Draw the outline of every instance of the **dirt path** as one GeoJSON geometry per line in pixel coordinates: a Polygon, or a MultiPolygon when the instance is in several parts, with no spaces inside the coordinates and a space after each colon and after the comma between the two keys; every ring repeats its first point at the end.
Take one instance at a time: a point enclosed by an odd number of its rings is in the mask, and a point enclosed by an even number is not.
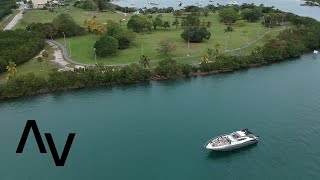
{"type": "Polygon", "coordinates": [[[49,41],[46,42],[52,47],[52,48],[54,52],[53,53],[54,59],[50,61],[60,66],[59,71],[70,71],[75,69],[73,68],[84,68],[84,66],[78,65],[73,64],[69,62],[64,59],[63,54],[59,47],[55,44],[49,41]]]}

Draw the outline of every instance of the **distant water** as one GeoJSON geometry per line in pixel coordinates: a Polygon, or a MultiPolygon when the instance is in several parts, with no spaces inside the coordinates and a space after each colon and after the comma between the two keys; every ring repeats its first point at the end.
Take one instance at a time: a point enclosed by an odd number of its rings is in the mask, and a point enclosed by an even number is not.
{"type": "MultiPolygon", "coordinates": [[[[239,4],[248,3],[253,3],[259,5],[259,4],[263,4],[267,6],[274,6],[284,11],[291,12],[292,12],[299,15],[312,17],[316,19],[320,20],[320,7],[299,6],[304,1],[300,0],[237,0],[235,1],[239,4]]],[[[229,0],[213,0],[215,1],[211,2],[208,0],[187,0],[189,1],[183,0],[154,0],[156,1],[148,0],[114,0],[113,2],[122,6],[136,7],[138,8],[147,7],[149,8],[154,6],[149,3],[150,2],[157,2],[160,4],[156,7],[168,7],[181,8],[178,3],[182,2],[182,7],[184,6],[191,5],[201,6],[203,7],[209,4],[217,5],[217,3],[222,4],[226,4],[230,2],[233,2],[233,0],[227,1],[229,0]],[[136,5],[131,5],[131,4],[135,4],[136,5]]]]}
{"type": "Polygon", "coordinates": [[[320,179],[320,114],[320,58],[315,59],[309,54],[294,60],[234,73],[180,80],[172,80],[113,87],[52,94],[18,99],[0,103],[0,161],[0,180],[96,180],[101,179],[124,180],[134,179],[145,180],[180,180],[247,179],[320,179]],[[55,167],[50,154],[40,154],[32,134],[22,155],[16,155],[15,151],[25,123],[29,119],[37,119],[41,133],[51,132],[60,152],[66,140],[68,132],[77,132],[76,137],[65,167],[55,167]],[[248,128],[260,136],[261,140],[258,145],[228,153],[211,153],[204,149],[204,143],[214,136],[243,128],[248,128]]]}

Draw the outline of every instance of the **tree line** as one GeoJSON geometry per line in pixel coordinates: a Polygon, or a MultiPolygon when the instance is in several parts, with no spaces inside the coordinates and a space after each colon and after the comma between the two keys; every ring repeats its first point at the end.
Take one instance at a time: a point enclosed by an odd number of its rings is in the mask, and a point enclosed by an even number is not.
{"type": "Polygon", "coordinates": [[[12,13],[12,9],[14,9],[18,7],[15,0],[1,0],[0,3],[0,21],[6,16],[12,13]]]}
{"type": "Polygon", "coordinates": [[[169,57],[159,62],[158,66],[154,69],[150,69],[148,65],[150,60],[146,57],[141,58],[140,64],[133,64],[123,67],[108,67],[101,65],[97,65],[93,67],[88,67],[84,69],[76,69],[73,71],[60,71],[54,70],[50,73],[48,78],[37,76],[32,73],[16,76],[5,83],[0,85],[0,99],[9,98],[51,92],[60,91],[90,87],[104,86],[147,81],[151,79],[159,79],[178,78],[194,76],[201,74],[212,73],[216,73],[236,70],[246,68],[253,66],[285,60],[289,58],[296,57],[307,51],[320,48],[320,35],[318,31],[320,27],[320,23],[313,19],[304,17],[301,17],[288,13],[288,20],[297,26],[284,31],[275,39],[270,40],[262,47],[258,47],[249,56],[232,56],[220,53],[218,44],[212,48],[208,48],[208,53],[198,67],[180,63],[176,60],[169,57]]]}
{"type": "Polygon", "coordinates": [[[13,62],[17,64],[18,65],[23,63],[31,59],[35,56],[43,49],[45,44],[44,40],[40,34],[36,32],[31,32],[24,30],[17,30],[13,31],[0,31],[0,73],[5,72],[6,68],[9,64],[9,62],[13,62]]]}
{"type": "MultiPolygon", "coordinates": [[[[250,67],[284,60],[302,55],[305,52],[320,48],[320,35],[318,32],[320,28],[320,22],[308,17],[301,17],[290,13],[286,13],[286,21],[290,22],[294,26],[283,31],[274,39],[269,40],[264,46],[255,48],[250,55],[244,56],[233,56],[221,53],[219,44],[209,47],[199,66],[194,66],[187,64],[183,64],[172,58],[172,54],[167,53],[165,59],[159,62],[155,69],[150,69],[150,59],[146,56],[141,56],[139,63],[132,64],[124,67],[108,67],[101,65],[97,65],[93,67],[88,67],[84,69],[76,69],[73,71],[62,71],[54,70],[50,73],[48,78],[37,76],[32,73],[24,75],[19,75],[9,79],[6,83],[0,85],[0,98],[9,98],[51,92],[68,90],[89,87],[104,86],[145,81],[153,79],[164,79],[188,77],[211,73],[217,73],[242,69],[250,67]]],[[[109,28],[106,33],[109,40],[113,37],[115,42],[120,26],[114,26],[114,28],[109,28]]],[[[11,62],[6,69],[14,74],[16,70],[11,62]]],[[[198,20],[191,18],[190,24],[198,24],[198,20]]],[[[167,52],[168,45],[163,45],[164,52],[167,52]]],[[[6,33],[13,33],[19,31],[14,31],[6,33]]],[[[4,47],[7,45],[0,43],[4,47]]],[[[282,13],[280,12],[270,12],[273,13],[282,13]]],[[[17,44],[20,42],[16,42],[12,44],[17,44]]]]}
{"type": "Polygon", "coordinates": [[[4,31],[0,31],[0,73],[5,72],[8,65],[11,61],[17,65],[23,64],[37,55],[44,47],[46,38],[54,38],[66,36],[66,37],[73,36],[81,35],[85,33],[85,29],[77,24],[70,15],[66,14],[61,14],[55,18],[52,23],[34,23],[27,25],[26,30],[4,31]]]}

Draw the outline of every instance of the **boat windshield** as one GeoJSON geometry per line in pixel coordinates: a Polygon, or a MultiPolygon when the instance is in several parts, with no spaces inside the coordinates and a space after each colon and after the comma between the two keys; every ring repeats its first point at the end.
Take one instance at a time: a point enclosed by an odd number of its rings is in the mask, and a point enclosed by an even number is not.
{"type": "Polygon", "coordinates": [[[242,136],[240,136],[240,135],[236,133],[233,133],[231,134],[232,138],[237,139],[242,136]]]}
{"type": "Polygon", "coordinates": [[[238,138],[237,141],[242,141],[247,139],[247,137],[240,137],[242,138],[238,138]]]}

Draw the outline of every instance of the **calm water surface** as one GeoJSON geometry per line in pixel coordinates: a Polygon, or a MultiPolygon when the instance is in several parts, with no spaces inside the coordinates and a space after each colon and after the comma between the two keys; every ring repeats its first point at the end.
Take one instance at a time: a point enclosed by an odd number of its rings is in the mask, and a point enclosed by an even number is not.
{"type": "Polygon", "coordinates": [[[317,138],[320,134],[320,59],[313,59],[311,55],[305,55],[298,59],[240,72],[183,80],[155,82],[118,87],[54,94],[18,99],[0,103],[0,135],[1,149],[0,180],[30,179],[35,180],[75,179],[79,180],[96,179],[137,179],[144,180],[157,179],[161,180],[194,179],[210,180],[215,179],[320,179],[320,142],[317,138]],[[36,119],[41,132],[52,132],[60,153],[69,132],[77,132],[76,137],[65,167],[56,167],[50,154],[40,154],[33,136],[30,136],[23,155],[16,155],[15,151],[24,126],[27,119],[36,119]],[[258,145],[229,153],[210,153],[203,148],[203,144],[211,137],[242,128],[249,128],[261,136],[261,141],[258,145]]]}
{"type": "MultiPolygon", "coordinates": [[[[305,1],[299,0],[236,0],[237,4],[250,3],[259,4],[263,4],[267,6],[274,6],[284,11],[291,12],[299,15],[312,17],[316,19],[320,20],[320,7],[299,6],[305,1]]],[[[213,0],[215,1],[211,2],[208,0],[187,0],[189,1],[183,0],[156,0],[154,1],[159,3],[160,4],[156,7],[170,7],[179,8],[180,10],[179,4],[180,2],[184,3],[182,7],[190,5],[202,6],[203,7],[209,4],[217,5],[217,3],[222,4],[226,4],[230,2],[233,2],[235,0],[213,0]],[[201,5],[197,4],[200,3],[201,5]]],[[[114,0],[113,2],[122,6],[135,7],[139,8],[146,7],[150,8],[154,6],[147,2],[152,2],[153,0],[114,0]],[[136,5],[131,5],[131,4],[135,4],[136,5]]]]}
{"type": "MultiPolygon", "coordinates": [[[[224,179],[320,179],[320,141],[316,138],[320,136],[320,58],[315,59],[309,54],[294,60],[263,67],[235,73],[182,80],[155,82],[117,87],[78,91],[23,98],[0,103],[0,180],[71,180],[105,179],[174,180],[183,179],[188,180],[201,179],[205,180],[224,179]],[[14,154],[25,124],[27,119],[36,119],[44,140],[43,132],[51,132],[60,154],[69,132],[76,132],[76,137],[65,167],[55,167],[51,154],[40,154],[33,136],[30,136],[22,156],[14,154]],[[243,128],[249,128],[261,136],[261,141],[258,145],[229,153],[210,153],[203,148],[203,144],[213,136],[237,130],[243,128]]],[[[286,10],[320,19],[320,8],[300,7],[297,1],[276,1],[266,0],[264,4],[271,3],[286,10]]],[[[171,1],[162,0],[169,6],[171,1]]]]}

